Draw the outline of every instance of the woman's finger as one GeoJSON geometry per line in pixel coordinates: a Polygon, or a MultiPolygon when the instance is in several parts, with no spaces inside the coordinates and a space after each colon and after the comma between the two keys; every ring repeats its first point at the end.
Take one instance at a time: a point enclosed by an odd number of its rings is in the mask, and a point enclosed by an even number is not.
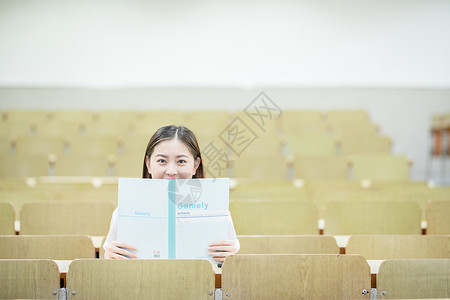
{"type": "Polygon", "coordinates": [[[209,251],[229,252],[236,252],[236,248],[233,246],[216,246],[212,247],[209,247],[208,250],[209,251]]]}
{"type": "Polygon", "coordinates": [[[122,255],[115,253],[110,253],[109,258],[114,259],[119,259],[121,260],[126,259],[130,259],[126,257],[125,257],[122,255]]]}
{"type": "Polygon", "coordinates": [[[234,255],[234,253],[226,252],[213,252],[208,254],[210,257],[211,255],[213,260],[223,262],[229,256],[234,255]]]}
{"type": "Polygon", "coordinates": [[[122,248],[126,248],[129,249],[133,251],[137,251],[137,248],[133,245],[123,242],[117,241],[113,241],[112,240],[111,245],[114,246],[122,248]]]}
{"type": "Polygon", "coordinates": [[[234,242],[230,240],[221,240],[223,241],[219,241],[211,243],[210,246],[233,246],[234,244],[234,242]]]}
{"type": "Polygon", "coordinates": [[[136,247],[130,244],[124,242],[116,241],[112,241],[109,247],[105,253],[105,258],[116,259],[122,259],[137,258],[137,255],[132,251],[137,251],[136,247]]]}
{"type": "Polygon", "coordinates": [[[233,255],[232,253],[228,252],[211,252],[207,254],[210,256],[215,257],[226,258],[228,256],[233,255]]]}
{"type": "Polygon", "coordinates": [[[220,262],[224,262],[225,260],[225,258],[213,258],[213,260],[220,262]]]}
{"type": "Polygon", "coordinates": [[[128,249],[117,247],[115,247],[111,249],[113,252],[121,255],[130,257],[135,258],[137,258],[137,255],[133,252],[126,250],[128,249]]]}

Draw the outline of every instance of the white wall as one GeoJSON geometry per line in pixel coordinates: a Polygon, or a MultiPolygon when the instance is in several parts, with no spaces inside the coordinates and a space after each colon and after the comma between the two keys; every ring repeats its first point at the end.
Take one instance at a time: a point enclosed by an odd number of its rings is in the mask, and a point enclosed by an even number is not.
{"type": "Polygon", "coordinates": [[[28,108],[47,109],[65,108],[100,109],[133,109],[178,108],[201,109],[220,108],[234,110],[242,109],[263,89],[283,108],[304,108],[326,110],[334,108],[363,108],[368,110],[373,120],[381,125],[382,131],[394,139],[394,152],[408,154],[414,161],[412,179],[425,180],[425,168],[429,143],[427,136],[431,114],[450,110],[450,1],[446,0],[318,0],[242,1],[162,0],[46,0],[32,1],[0,0],[0,88],[0,109],[28,108]]]}
{"type": "Polygon", "coordinates": [[[1,0],[0,5],[0,86],[219,86],[248,87],[271,86],[315,86],[450,87],[450,0],[382,0],[258,1],[254,0],[230,1],[174,0],[170,1],[106,0],[49,0],[29,1],[1,0]]]}

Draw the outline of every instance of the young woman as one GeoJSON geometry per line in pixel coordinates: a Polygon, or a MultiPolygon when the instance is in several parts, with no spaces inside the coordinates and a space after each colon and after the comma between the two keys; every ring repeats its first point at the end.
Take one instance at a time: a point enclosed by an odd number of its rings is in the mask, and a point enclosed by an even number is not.
{"type": "MultiPolygon", "coordinates": [[[[171,125],[160,128],[154,133],[149,142],[145,153],[142,178],[167,179],[179,179],[204,178],[204,173],[200,150],[195,136],[192,131],[185,127],[171,125]]],[[[137,258],[136,254],[131,251],[137,251],[136,247],[125,242],[117,241],[117,227],[118,209],[115,209],[112,216],[109,234],[103,247],[105,251],[104,257],[108,259],[128,259],[125,256],[137,258]]],[[[231,217],[229,214],[228,219],[228,239],[212,243],[208,249],[210,257],[211,255],[215,261],[224,261],[227,256],[234,254],[238,251],[240,246],[234,228],[231,217]]]]}

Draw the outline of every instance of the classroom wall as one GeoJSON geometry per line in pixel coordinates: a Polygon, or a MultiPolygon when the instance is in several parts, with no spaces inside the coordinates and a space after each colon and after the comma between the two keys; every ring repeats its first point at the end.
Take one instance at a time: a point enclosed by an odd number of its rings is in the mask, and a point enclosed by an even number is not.
{"type": "Polygon", "coordinates": [[[428,130],[432,114],[450,111],[450,0],[373,0],[267,1],[245,0],[239,1],[163,0],[51,0],[29,1],[1,0],[0,8],[0,109],[218,109],[241,110],[261,91],[267,92],[282,109],[317,109],[321,110],[363,108],[368,110],[373,121],[380,125],[382,132],[394,140],[393,152],[406,154],[413,158],[412,179],[426,180],[426,166],[430,145],[428,130]]]}
{"type": "Polygon", "coordinates": [[[0,86],[87,86],[91,87],[166,86],[210,86],[251,88],[263,86],[350,87],[450,87],[450,0],[343,0],[339,1],[329,0],[312,1],[306,0],[256,1],[150,0],[51,0],[29,1],[1,0],[0,8],[0,86]]]}

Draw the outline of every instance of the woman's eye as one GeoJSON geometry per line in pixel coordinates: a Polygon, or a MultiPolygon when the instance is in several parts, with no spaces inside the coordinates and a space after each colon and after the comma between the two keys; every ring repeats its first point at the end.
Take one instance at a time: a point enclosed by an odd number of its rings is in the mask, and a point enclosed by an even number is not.
{"type": "Polygon", "coordinates": [[[165,163],[165,160],[164,159],[160,159],[156,161],[159,163],[165,163]]]}
{"type": "Polygon", "coordinates": [[[179,160],[178,163],[186,163],[188,161],[184,160],[179,160]]]}

